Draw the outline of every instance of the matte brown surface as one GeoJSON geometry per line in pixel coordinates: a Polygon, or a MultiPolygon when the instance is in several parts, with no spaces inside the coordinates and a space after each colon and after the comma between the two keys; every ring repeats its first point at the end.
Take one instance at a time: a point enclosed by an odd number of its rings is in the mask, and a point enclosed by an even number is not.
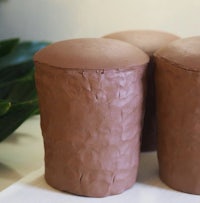
{"type": "Polygon", "coordinates": [[[150,57],[150,62],[148,66],[147,73],[147,89],[145,113],[144,120],[144,124],[142,132],[142,139],[141,150],[144,151],[151,151],[156,150],[157,146],[156,125],[156,114],[155,91],[154,76],[155,68],[155,64],[153,56],[153,53],[159,49],[165,46],[174,40],[177,40],[179,37],[173,34],[165,32],[152,30],[128,30],[130,31],[125,31],[114,33],[104,36],[106,38],[111,38],[121,40],[132,44],[138,47],[148,54],[150,57]]]}
{"type": "Polygon", "coordinates": [[[76,39],[61,41],[50,45],[46,47],[42,50],[35,54],[34,60],[44,64],[48,64],[52,66],[57,67],[69,69],[105,69],[125,69],[136,67],[148,63],[149,57],[142,51],[138,48],[132,46],[128,43],[117,40],[111,39],[106,39],[98,38],[100,39],[92,38],[87,38],[83,39],[76,39]]]}
{"type": "Polygon", "coordinates": [[[200,51],[200,36],[196,36],[198,37],[193,37],[182,39],[177,40],[167,46],[167,47],[160,50],[155,54],[162,58],[169,61],[170,63],[174,63],[177,67],[188,70],[196,71],[199,72],[200,70],[200,59],[199,55],[200,51]]]}
{"type": "Polygon", "coordinates": [[[200,194],[200,155],[199,157],[200,142],[200,72],[196,69],[198,61],[200,57],[200,49],[196,48],[200,45],[200,38],[192,38],[191,41],[189,39],[185,39],[178,42],[174,42],[169,46],[156,54],[156,61],[157,65],[156,72],[156,82],[157,104],[158,130],[158,153],[160,176],[163,181],[171,187],[177,190],[194,194],[200,194]],[[192,42],[193,45],[188,49],[186,48],[192,42]],[[193,63],[188,61],[192,58],[194,58],[193,63]],[[176,58],[172,56],[172,52],[175,54],[176,58]],[[189,63],[184,63],[186,60],[189,63]],[[178,44],[179,48],[175,46],[178,44]]]}
{"type": "Polygon", "coordinates": [[[161,48],[165,46],[172,41],[178,39],[179,37],[171,33],[161,31],[151,30],[127,30],[129,31],[125,31],[108,34],[109,35],[104,36],[104,38],[109,38],[121,40],[132,44],[138,47],[150,56],[153,56],[154,52],[161,48]]]}
{"type": "MultiPolygon", "coordinates": [[[[36,70],[36,82],[39,98],[41,117],[41,127],[44,140],[45,154],[45,178],[50,185],[60,190],[80,195],[86,196],[101,197],[120,193],[129,188],[135,183],[138,167],[140,137],[144,106],[143,107],[144,93],[145,73],[146,68],[144,64],[148,58],[143,52],[139,51],[140,59],[140,66],[134,64],[135,58],[131,56],[132,59],[128,59],[129,63],[123,68],[119,62],[117,66],[122,68],[105,70],[98,59],[95,67],[90,67],[90,70],[84,70],[93,58],[93,53],[88,52],[88,57],[84,64],[76,61],[77,69],[71,69],[72,62],[69,62],[69,67],[65,63],[65,68],[57,67],[38,62],[38,58],[44,63],[43,59],[37,54],[35,58],[36,70]]],[[[120,52],[130,52],[129,45],[127,50],[126,43],[117,46],[121,46],[120,52]]],[[[115,52],[113,64],[117,64],[115,52]]],[[[137,51],[133,46],[132,51],[137,55],[137,51]]],[[[73,61],[75,57],[79,58],[74,50],[73,61]]],[[[68,52],[62,52],[68,59],[68,52]]],[[[54,65],[60,64],[60,61],[56,61],[54,65]]],[[[98,45],[95,49],[99,49],[102,45],[98,45]]],[[[47,48],[43,54],[48,54],[47,48]]],[[[81,50],[85,55],[85,49],[81,50]]],[[[112,58],[110,52],[108,57],[112,58]]],[[[101,63],[105,65],[104,59],[101,63]]]]}

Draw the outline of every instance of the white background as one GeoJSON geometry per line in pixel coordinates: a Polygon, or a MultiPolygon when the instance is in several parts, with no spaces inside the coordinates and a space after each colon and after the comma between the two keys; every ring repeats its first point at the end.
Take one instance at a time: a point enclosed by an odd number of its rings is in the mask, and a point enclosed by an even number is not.
{"type": "Polygon", "coordinates": [[[0,0],[0,39],[3,39],[17,36],[24,40],[40,40],[57,41],[70,38],[89,37],[100,37],[111,32],[132,29],[152,29],[168,31],[183,37],[187,37],[196,35],[200,35],[200,0],[0,0]]]}

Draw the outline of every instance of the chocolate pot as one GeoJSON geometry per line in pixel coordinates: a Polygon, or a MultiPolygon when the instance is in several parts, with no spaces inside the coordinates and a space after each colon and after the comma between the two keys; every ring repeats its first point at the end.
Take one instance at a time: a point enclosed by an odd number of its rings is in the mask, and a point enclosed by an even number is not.
{"type": "Polygon", "coordinates": [[[144,121],[142,133],[141,151],[145,152],[146,151],[153,151],[157,149],[157,136],[156,117],[156,113],[155,90],[155,82],[154,80],[155,64],[153,55],[155,51],[165,46],[169,43],[179,38],[179,37],[173,34],[165,32],[153,30],[129,30],[127,31],[123,31],[114,33],[104,36],[106,38],[111,38],[121,40],[132,44],[138,47],[142,50],[149,55],[150,59],[147,70],[147,88],[146,101],[144,121]]]}
{"type": "Polygon", "coordinates": [[[200,194],[200,158],[199,154],[200,146],[200,37],[191,37],[173,42],[168,46],[155,54],[157,67],[156,68],[156,83],[157,105],[158,133],[158,154],[160,177],[166,184],[175,189],[181,191],[194,194],[200,194]]]}
{"type": "Polygon", "coordinates": [[[144,97],[146,66],[149,60],[147,55],[137,48],[132,46],[127,43],[115,40],[107,39],[75,39],[55,43],[45,48],[37,53],[34,58],[36,69],[35,77],[39,98],[41,118],[41,127],[44,140],[45,154],[45,177],[48,184],[60,190],[84,196],[101,197],[120,193],[134,185],[137,176],[139,153],[140,138],[144,109],[144,97]]]}

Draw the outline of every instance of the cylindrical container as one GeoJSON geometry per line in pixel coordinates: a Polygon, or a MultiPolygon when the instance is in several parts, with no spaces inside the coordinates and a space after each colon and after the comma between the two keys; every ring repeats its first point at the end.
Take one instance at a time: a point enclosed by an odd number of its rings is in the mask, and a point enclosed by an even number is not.
{"type": "Polygon", "coordinates": [[[155,55],[156,59],[156,81],[157,107],[158,129],[158,154],[160,177],[169,186],[177,190],[189,193],[200,194],[200,115],[200,37],[192,37],[172,42],[170,45],[163,49],[158,51],[155,55]]]}
{"type": "Polygon", "coordinates": [[[111,38],[121,40],[132,44],[138,47],[148,54],[150,58],[150,61],[148,65],[147,72],[147,90],[146,101],[144,121],[142,133],[142,137],[141,150],[144,151],[151,151],[156,150],[157,141],[156,122],[156,112],[155,95],[154,72],[155,68],[155,64],[153,56],[154,52],[161,48],[165,46],[172,41],[178,39],[179,37],[175,35],[170,33],[152,30],[128,30],[130,31],[125,31],[114,33],[104,36],[106,38],[111,38]]]}
{"type": "Polygon", "coordinates": [[[136,178],[138,167],[139,147],[144,105],[143,107],[146,65],[149,59],[147,55],[139,49],[127,43],[116,40],[108,39],[95,39],[76,39],[58,42],[51,45],[38,52],[34,57],[36,68],[35,76],[39,99],[41,118],[41,125],[44,142],[45,152],[45,177],[47,182],[52,186],[60,190],[80,195],[86,196],[101,197],[120,193],[129,188],[134,184],[136,178]]]}

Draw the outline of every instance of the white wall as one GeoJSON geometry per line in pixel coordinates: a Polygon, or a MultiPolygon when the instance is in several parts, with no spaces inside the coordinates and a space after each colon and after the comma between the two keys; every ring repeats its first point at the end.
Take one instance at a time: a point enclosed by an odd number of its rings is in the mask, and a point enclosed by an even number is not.
{"type": "Polygon", "coordinates": [[[45,40],[56,41],[70,38],[87,37],[98,37],[111,32],[129,29],[152,29],[163,30],[177,34],[183,37],[196,35],[200,35],[200,0],[0,0],[0,39],[19,36],[23,40],[29,39],[34,40],[45,40]]]}

